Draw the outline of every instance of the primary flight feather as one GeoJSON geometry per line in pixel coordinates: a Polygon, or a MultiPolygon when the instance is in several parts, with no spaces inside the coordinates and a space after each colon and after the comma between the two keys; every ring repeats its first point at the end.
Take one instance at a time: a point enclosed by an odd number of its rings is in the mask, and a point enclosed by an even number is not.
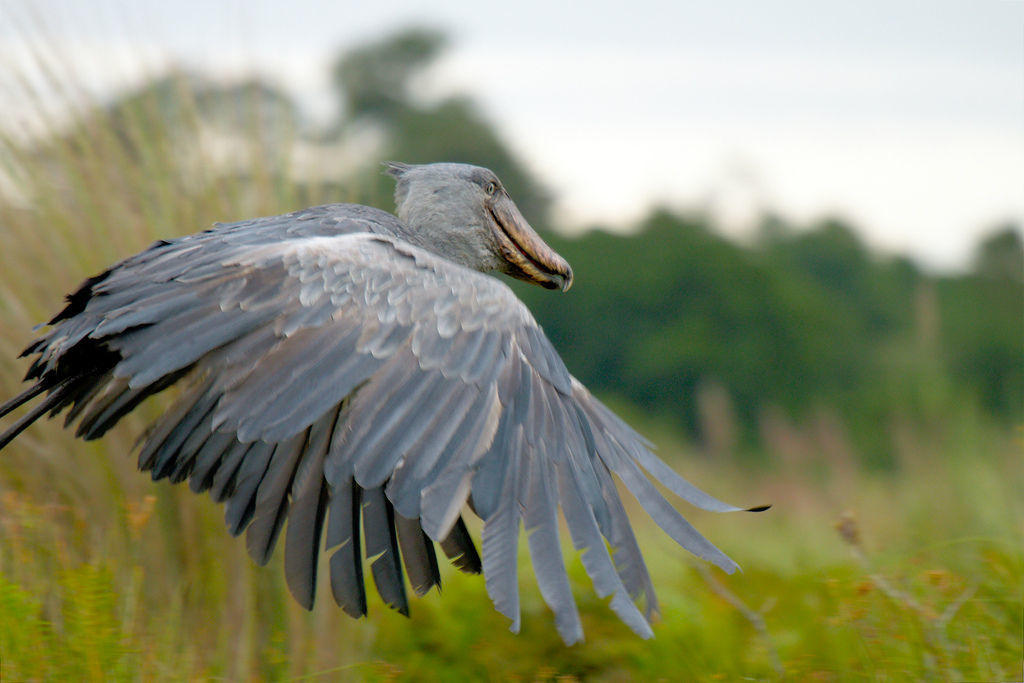
{"type": "Polygon", "coordinates": [[[258,563],[266,563],[287,520],[284,556],[287,585],[302,606],[313,607],[321,545],[330,555],[330,587],[338,605],[354,618],[366,614],[364,556],[383,601],[407,615],[406,575],[414,592],[421,595],[440,582],[434,543],[460,570],[484,574],[492,603],[519,628],[519,607],[516,559],[520,528],[524,528],[537,581],[566,644],[584,637],[562,557],[557,512],[559,508],[596,591],[637,634],[650,638],[656,596],[611,474],[615,474],[659,525],[682,547],[732,573],[737,565],[698,533],[655,488],[648,475],[695,506],[714,511],[736,510],[690,485],[649,451],[647,443],[573,378],[527,309],[501,281],[483,273],[497,271],[549,288],[568,290],[574,277],[568,264],[533,231],[491,170],[463,164],[388,165],[396,181],[397,216],[364,206],[335,204],[229,224],[180,239],[163,241],[85,281],[23,355],[32,356],[27,391],[0,406],[0,417],[44,394],[0,436],[1,449],[37,418],[67,409],[66,425],[77,420],[76,435],[97,439],[143,400],[175,383],[188,383],[188,391],[158,420],[142,445],[138,466],[156,479],[168,478],[224,502],[230,533],[246,533],[247,550],[258,563]],[[484,522],[479,554],[461,516],[466,503],[484,522]]]}

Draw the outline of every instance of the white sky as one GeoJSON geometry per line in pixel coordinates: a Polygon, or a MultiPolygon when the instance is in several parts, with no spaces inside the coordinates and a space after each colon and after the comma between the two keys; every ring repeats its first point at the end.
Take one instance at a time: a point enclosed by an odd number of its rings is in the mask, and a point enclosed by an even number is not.
{"type": "MultiPolygon", "coordinates": [[[[559,222],[567,228],[593,222],[626,223],[639,217],[655,201],[681,207],[708,204],[738,233],[761,206],[803,222],[830,212],[851,218],[875,247],[909,253],[932,267],[962,266],[978,236],[1000,220],[1024,221],[1024,0],[830,0],[731,0],[558,3],[551,0],[413,2],[409,0],[341,0],[132,2],[128,0],[0,0],[0,65],[16,63],[35,45],[70,56],[82,86],[102,93],[137,82],[142,75],[172,61],[200,70],[240,74],[256,70],[294,94],[315,118],[330,114],[325,65],[339,51],[403,26],[426,23],[451,33],[454,45],[423,85],[427,94],[466,92],[479,102],[520,157],[556,193],[559,222]]],[[[0,72],[0,118],[17,116],[17,106],[0,72]]]]}

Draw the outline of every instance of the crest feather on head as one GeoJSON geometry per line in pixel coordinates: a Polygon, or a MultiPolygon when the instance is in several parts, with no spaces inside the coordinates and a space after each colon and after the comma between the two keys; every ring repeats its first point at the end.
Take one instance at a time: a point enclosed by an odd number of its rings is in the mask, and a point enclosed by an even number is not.
{"type": "Polygon", "coordinates": [[[385,167],[385,173],[397,179],[404,175],[411,167],[411,165],[401,162],[392,161],[388,161],[383,164],[385,167]]]}

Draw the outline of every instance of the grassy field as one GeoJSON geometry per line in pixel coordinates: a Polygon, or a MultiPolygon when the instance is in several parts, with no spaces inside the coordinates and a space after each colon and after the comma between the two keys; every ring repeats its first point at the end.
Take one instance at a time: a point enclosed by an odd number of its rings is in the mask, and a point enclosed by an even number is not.
{"type": "Polygon", "coordinates": [[[642,641],[627,631],[592,591],[577,559],[570,564],[588,641],[563,648],[528,570],[523,572],[524,629],[517,637],[491,608],[481,578],[446,572],[443,592],[414,602],[410,621],[372,601],[370,618],[352,622],[324,594],[311,614],[295,605],[286,591],[279,557],[264,569],[253,566],[240,542],[226,537],[217,507],[207,499],[134,473],[128,438],[117,435],[100,447],[73,442],[53,424],[33,430],[0,461],[0,676],[5,680],[226,680],[453,679],[720,680],[750,679],[1020,681],[1024,555],[1020,519],[1021,462],[1018,443],[990,434],[966,447],[904,454],[900,474],[873,477],[828,461],[831,454],[811,437],[808,461],[786,461],[774,471],[751,471],[734,463],[711,463],[693,455],[677,465],[711,490],[735,500],[774,502],[772,511],[759,515],[692,515],[696,524],[743,565],[744,572],[729,577],[690,558],[633,510],[663,606],[654,641],[642,641]]]}
{"type": "MultiPolygon", "coordinates": [[[[742,565],[744,572],[728,577],[690,557],[649,523],[640,509],[631,510],[663,605],[652,642],[637,639],[594,596],[577,558],[569,562],[588,640],[572,648],[563,648],[522,554],[523,618],[519,636],[489,604],[482,579],[445,572],[443,592],[414,601],[409,621],[372,601],[370,618],[357,622],[344,617],[324,591],[311,614],[290,600],[278,556],[265,568],[254,568],[241,542],[226,535],[218,506],[179,487],[152,483],[134,471],[133,441],[164,403],[149,404],[99,443],[77,442],[55,421],[33,427],[0,455],[0,680],[454,680],[477,679],[547,680],[882,680],[1020,681],[1024,656],[1024,464],[1021,433],[1006,433],[967,409],[935,424],[885,424],[898,467],[885,473],[863,471],[837,417],[825,412],[796,426],[778,417],[760,454],[708,457],[656,424],[637,424],[660,445],[660,454],[697,484],[728,501],[775,506],[763,515],[690,513],[689,519],[742,565]]],[[[59,307],[60,295],[103,267],[158,238],[191,232],[218,220],[272,213],[299,205],[287,169],[255,164],[247,177],[202,176],[217,165],[160,128],[154,103],[142,100],[116,122],[92,118],[71,134],[28,149],[18,140],[0,139],[0,160],[12,186],[0,223],[0,399],[15,394],[27,363],[15,359],[36,325],[59,307]]],[[[197,133],[187,106],[179,124],[197,133]]],[[[304,189],[301,204],[319,200],[316,190],[304,189]]]]}

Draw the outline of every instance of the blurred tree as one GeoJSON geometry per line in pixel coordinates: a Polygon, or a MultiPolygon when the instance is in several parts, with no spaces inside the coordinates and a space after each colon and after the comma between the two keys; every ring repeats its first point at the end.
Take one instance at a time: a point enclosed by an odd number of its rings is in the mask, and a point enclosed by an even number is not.
{"type": "MultiPolygon", "coordinates": [[[[534,310],[565,356],[568,364],[584,381],[601,390],[618,392],[651,411],[674,414],[696,434],[700,421],[694,394],[707,380],[720,382],[734,400],[737,415],[750,433],[761,406],[771,401],[797,412],[811,403],[809,397],[841,394],[866,363],[868,349],[844,341],[856,339],[855,319],[833,304],[825,290],[785,264],[739,246],[715,234],[702,216],[681,216],[658,209],[643,222],[639,234],[629,237],[592,232],[576,240],[558,242],[557,248],[577,267],[579,290],[570,294],[571,301],[548,313],[542,305],[534,310]]],[[[521,294],[532,303],[541,295],[524,289],[521,294]]]]}
{"type": "MultiPolygon", "coordinates": [[[[445,161],[471,163],[488,167],[496,172],[534,227],[543,231],[546,226],[550,201],[549,194],[516,158],[471,100],[464,96],[449,97],[434,103],[420,101],[414,94],[414,79],[433,63],[447,45],[445,34],[430,28],[410,28],[342,54],[333,67],[333,82],[347,117],[338,133],[353,125],[358,132],[365,123],[380,129],[383,141],[382,158],[414,163],[445,161]]],[[[367,179],[359,183],[366,191],[363,201],[384,207],[390,207],[394,184],[382,174],[375,163],[367,179]]]]}
{"type": "Polygon", "coordinates": [[[981,277],[1013,281],[1020,283],[1024,282],[1024,240],[1022,240],[1020,225],[1007,224],[995,230],[977,245],[972,261],[972,271],[981,277]]]}
{"type": "Polygon", "coordinates": [[[704,217],[654,210],[629,237],[596,230],[575,239],[553,238],[554,246],[576,266],[579,287],[557,306],[544,305],[545,293],[518,287],[578,377],[597,390],[618,393],[650,411],[671,415],[705,441],[715,437],[703,432],[697,396],[702,385],[717,382],[730,397],[745,437],[755,436],[758,416],[766,405],[778,405],[797,417],[809,415],[817,405],[831,406],[842,414],[863,454],[879,464],[891,461],[891,443],[883,427],[896,416],[939,421],[978,402],[999,421],[1019,419],[1023,392],[1024,290],[1019,283],[961,276],[931,279],[905,258],[882,258],[870,252],[850,226],[834,218],[797,231],[776,216],[755,247],[743,247],[717,235],[704,217]]]}
{"type": "Polygon", "coordinates": [[[1018,225],[1006,224],[980,240],[973,252],[972,272],[965,276],[947,276],[938,278],[937,289],[943,357],[959,395],[977,397],[986,411],[1008,422],[1024,420],[1024,245],[1018,225]]]}
{"type": "Polygon", "coordinates": [[[1024,419],[1024,283],[1014,280],[967,276],[940,278],[937,283],[943,356],[952,381],[961,400],[979,399],[984,410],[1009,424],[1024,419]]]}
{"type": "Polygon", "coordinates": [[[346,52],[337,59],[332,69],[332,79],[341,107],[349,119],[368,116],[381,120],[388,120],[410,105],[412,83],[415,77],[438,57],[448,42],[443,32],[431,28],[417,27],[398,32],[346,52]]]}

